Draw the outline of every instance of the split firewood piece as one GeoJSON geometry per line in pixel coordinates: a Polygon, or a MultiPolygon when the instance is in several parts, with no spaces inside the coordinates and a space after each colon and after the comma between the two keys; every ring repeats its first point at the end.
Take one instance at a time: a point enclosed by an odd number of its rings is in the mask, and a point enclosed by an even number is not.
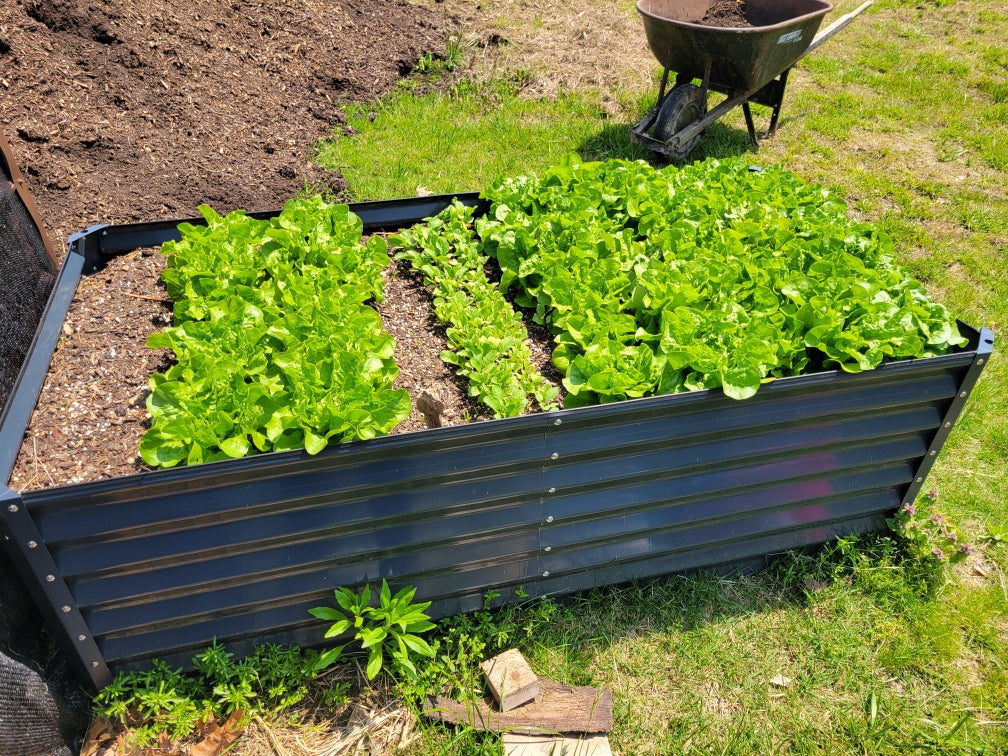
{"type": "Polygon", "coordinates": [[[505,712],[532,701],[539,693],[538,679],[519,649],[510,649],[492,658],[484,661],[481,665],[484,676],[490,689],[502,712],[505,712]]]}
{"type": "Polygon", "coordinates": [[[509,731],[537,734],[545,732],[568,733],[591,733],[608,732],[613,728],[612,691],[588,686],[568,686],[544,677],[538,677],[540,694],[534,701],[506,712],[497,711],[493,700],[481,699],[474,702],[463,702],[441,696],[428,696],[425,702],[424,715],[445,722],[469,726],[482,731],[509,731]]]}

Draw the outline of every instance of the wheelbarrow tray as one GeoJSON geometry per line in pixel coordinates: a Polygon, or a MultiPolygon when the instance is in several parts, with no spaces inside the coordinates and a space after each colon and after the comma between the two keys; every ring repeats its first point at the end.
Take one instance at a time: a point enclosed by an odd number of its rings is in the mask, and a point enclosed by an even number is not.
{"type": "Polygon", "coordinates": [[[746,91],[759,89],[798,61],[810,46],[825,15],[834,6],[824,0],[746,0],[746,17],[753,26],[742,28],[725,28],[701,24],[701,20],[712,4],[712,0],[638,0],[637,8],[642,17],[649,46],[659,62],[669,70],[677,72],[680,80],[704,77],[706,64],[710,63],[709,84],[715,90],[746,91]]]}

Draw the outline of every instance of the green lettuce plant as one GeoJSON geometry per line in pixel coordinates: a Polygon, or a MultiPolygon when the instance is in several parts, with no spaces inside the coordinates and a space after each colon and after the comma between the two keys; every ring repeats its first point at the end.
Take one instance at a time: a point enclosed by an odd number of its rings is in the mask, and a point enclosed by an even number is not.
{"type": "Polygon", "coordinates": [[[497,418],[516,416],[536,408],[546,410],[556,406],[557,388],[544,379],[533,364],[527,333],[519,315],[496,286],[488,280],[484,270],[487,260],[471,230],[473,209],[456,201],[435,217],[391,237],[389,243],[399,250],[396,257],[409,261],[414,269],[422,274],[427,285],[433,288],[434,315],[446,326],[449,349],[442,351],[441,358],[469,381],[469,394],[489,407],[497,418]]]}
{"type": "Polygon", "coordinates": [[[535,310],[535,317],[555,334],[554,364],[565,373],[566,407],[661,393],[720,387],[731,398],[751,397],[763,382],[813,369],[869,370],[890,359],[931,356],[965,343],[947,309],[931,300],[922,286],[894,262],[892,241],[872,226],[849,219],[843,201],[820,186],[807,184],[779,167],[753,171],[744,160],[709,160],[680,169],[656,169],[642,161],[584,162],[574,156],[538,175],[500,178],[482,193],[492,207],[475,225],[483,250],[500,263],[502,291],[513,290],[516,303],[535,310]]]}
{"type": "Polygon", "coordinates": [[[366,439],[389,431],[410,413],[409,394],[391,386],[398,370],[393,358],[395,345],[370,302],[382,298],[382,271],[388,263],[387,246],[379,236],[362,243],[362,221],[344,205],[333,205],[318,197],[289,201],[280,215],[268,221],[253,219],[238,210],[223,217],[201,205],[207,226],[180,225],[181,240],[162,245],[170,264],[161,276],[174,303],[174,325],[148,338],[149,347],[171,349],[177,362],[151,379],[148,403],[152,426],[140,441],[140,455],[148,465],[164,467],[245,456],[257,452],[303,449],[314,455],[332,441],[366,439]]]}

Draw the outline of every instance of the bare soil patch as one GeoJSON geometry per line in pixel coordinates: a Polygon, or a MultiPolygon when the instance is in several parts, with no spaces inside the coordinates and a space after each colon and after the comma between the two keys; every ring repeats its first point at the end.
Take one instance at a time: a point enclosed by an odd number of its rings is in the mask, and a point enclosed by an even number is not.
{"type": "Polygon", "coordinates": [[[13,0],[0,7],[0,74],[4,105],[0,121],[53,235],[60,244],[72,233],[97,222],[115,223],[193,215],[197,204],[206,201],[221,212],[240,207],[250,210],[276,208],[310,182],[339,192],[346,187],[341,176],[320,171],[308,161],[313,143],[341,120],[340,103],[366,100],[385,94],[426,53],[443,54],[448,18],[399,0],[240,0],[195,5],[181,0],[115,0],[99,4],[78,0],[13,0]]]}

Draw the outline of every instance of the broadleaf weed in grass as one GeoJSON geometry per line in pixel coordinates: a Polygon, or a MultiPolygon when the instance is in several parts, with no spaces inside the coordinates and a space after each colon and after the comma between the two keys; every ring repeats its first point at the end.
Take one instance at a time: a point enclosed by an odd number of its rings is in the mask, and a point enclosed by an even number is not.
{"type": "Polygon", "coordinates": [[[450,37],[446,43],[446,52],[443,62],[444,68],[451,73],[465,66],[465,50],[466,46],[462,39],[461,34],[457,34],[450,37]]]}
{"type": "Polygon", "coordinates": [[[453,616],[440,621],[429,642],[434,655],[418,666],[416,678],[399,681],[399,690],[406,700],[417,706],[428,695],[456,696],[468,700],[482,695],[483,685],[481,662],[511,647],[527,647],[539,630],[550,624],[557,611],[557,604],[548,598],[534,599],[493,609],[492,605],[501,595],[495,592],[489,592],[484,598],[484,606],[475,612],[453,616]]]}
{"type": "Polygon", "coordinates": [[[918,497],[917,502],[904,504],[887,523],[904,545],[913,564],[934,583],[947,576],[947,568],[964,560],[973,553],[973,548],[950,518],[937,509],[938,493],[934,489],[918,497]]]}
{"type": "MultiPolygon", "coordinates": [[[[334,621],[325,634],[327,638],[337,638],[349,634],[368,654],[365,672],[368,679],[373,680],[383,668],[394,676],[417,677],[417,671],[414,660],[419,657],[433,657],[434,651],[427,642],[418,636],[436,627],[424,612],[431,602],[413,602],[416,589],[410,586],[403,587],[393,596],[387,581],[383,578],[377,606],[371,606],[371,589],[367,584],[358,594],[345,586],[335,590],[335,599],[340,609],[326,606],[312,608],[308,612],[317,618],[334,621]]],[[[323,652],[316,665],[317,671],[331,666],[342,654],[345,644],[323,652]]]]}
{"type": "Polygon", "coordinates": [[[985,524],[985,532],[980,541],[986,546],[1000,546],[1008,543],[1008,529],[1001,528],[989,522],[985,524]]]}

